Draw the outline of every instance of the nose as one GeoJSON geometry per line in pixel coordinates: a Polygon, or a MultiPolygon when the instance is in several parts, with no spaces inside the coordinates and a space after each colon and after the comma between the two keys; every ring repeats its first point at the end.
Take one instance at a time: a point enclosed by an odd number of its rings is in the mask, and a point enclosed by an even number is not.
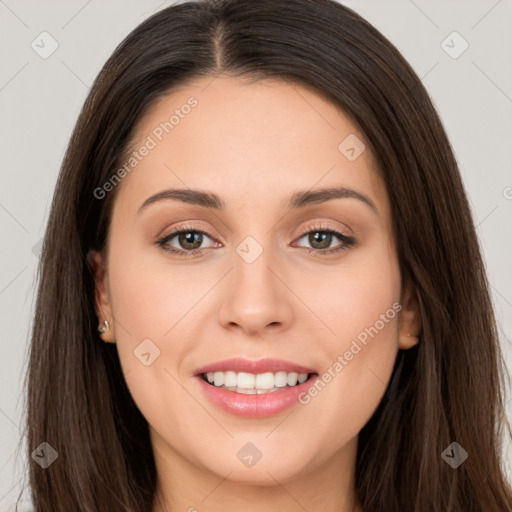
{"type": "Polygon", "coordinates": [[[270,330],[274,332],[288,328],[291,324],[294,313],[293,303],[294,297],[291,288],[290,278],[269,251],[265,250],[255,261],[248,263],[236,254],[234,256],[234,268],[226,277],[226,281],[222,290],[222,301],[219,313],[219,322],[225,327],[231,329],[238,329],[247,335],[253,336],[263,334],[270,330]]]}

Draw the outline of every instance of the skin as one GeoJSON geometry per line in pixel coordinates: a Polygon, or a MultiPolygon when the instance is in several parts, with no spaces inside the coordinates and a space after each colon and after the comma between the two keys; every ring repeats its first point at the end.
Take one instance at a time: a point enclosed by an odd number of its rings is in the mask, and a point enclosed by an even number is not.
{"type": "MultiPolygon", "coordinates": [[[[107,245],[103,254],[91,250],[90,261],[96,276],[96,295],[99,323],[111,322],[103,341],[116,343],[125,378],[134,399],[149,424],[158,475],[158,491],[154,511],[282,511],[316,510],[348,512],[359,509],[352,504],[358,434],[375,411],[389,381],[398,350],[412,347],[422,326],[417,298],[410,287],[402,289],[388,196],[368,148],[352,162],[337,147],[351,133],[365,143],[365,136],[342,111],[312,90],[273,79],[254,83],[225,76],[196,79],[159,100],[139,122],[134,131],[134,149],[192,95],[199,102],[118,185],[107,245]],[[203,395],[193,374],[201,366],[232,357],[284,359],[325,372],[360,334],[396,303],[403,307],[307,405],[298,404],[280,414],[266,419],[243,419],[220,410],[203,395]],[[339,198],[293,210],[282,206],[296,191],[347,186],[371,198],[378,213],[357,198],[339,198]],[[168,188],[191,188],[218,194],[226,204],[224,212],[173,200],[160,200],[136,212],[148,197],[168,188]],[[208,233],[193,246],[204,251],[188,258],[171,254],[156,243],[158,238],[186,225],[208,233]],[[300,233],[323,232],[328,227],[355,238],[357,243],[336,254],[322,255],[322,247],[336,248],[344,245],[335,235],[324,247],[300,233]],[[160,355],[147,367],[132,352],[147,337],[160,349],[160,355]],[[235,250],[250,235],[264,250],[250,265],[235,250]],[[249,469],[235,455],[249,441],[261,451],[263,457],[249,469]]],[[[175,237],[166,245],[190,251],[175,237]]]]}

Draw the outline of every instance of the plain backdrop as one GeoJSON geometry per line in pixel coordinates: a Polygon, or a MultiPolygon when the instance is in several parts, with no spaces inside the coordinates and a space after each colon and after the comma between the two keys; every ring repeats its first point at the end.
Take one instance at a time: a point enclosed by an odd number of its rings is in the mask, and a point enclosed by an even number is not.
{"type": "MultiPolygon", "coordinates": [[[[16,448],[25,428],[22,422],[23,392],[22,381],[26,368],[29,330],[33,311],[35,274],[40,246],[56,179],[67,143],[81,107],[96,75],[116,46],[137,25],[153,13],[173,3],[150,0],[124,1],[79,0],[53,1],[0,0],[0,223],[2,246],[0,273],[1,354],[0,361],[0,511],[9,511],[20,488],[20,479],[28,464],[23,453],[16,459],[16,448]]],[[[422,79],[438,110],[454,149],[472,206],[491,285],[507,368],[512,369],[512,90],[512,0],[394,0],[342,1],[366,18],[396,45],[422,79]]],[[[507,442],[504,456],[510,471],[511,449],[507,442]]],[[[507,396],[509,419],[512,404],[510,392],[507,396]]]]}

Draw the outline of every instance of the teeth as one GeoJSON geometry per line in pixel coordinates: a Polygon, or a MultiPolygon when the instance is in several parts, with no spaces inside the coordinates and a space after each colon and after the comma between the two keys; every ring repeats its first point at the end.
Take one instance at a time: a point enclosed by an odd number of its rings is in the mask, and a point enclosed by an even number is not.
{"type": "Polygon", "coordinates": [[[276,373],[274,377],[275,381],[275,387],[285,387],[287,384],[287,373],[283,371],[281,371],[276,373]]]}
{"type": "Polygon", "coordinates": [[[257,389],[264,390],[272,389],[274,386],[274,374],[270,372],[266,373],[256,375],[255,382],[255,386],[257,389]]]}
{"type": "Polygon", "coordinates": [[[304,383],[307,379],[307,374],[299,374],[298,377],[298,381],[300,384],[304,383]]]}
{"type": "Polygon", "coordinates": [[[214,385],[218,387],[218,386],[222,386],[224,384],[224,380],[225,374],[222,372],[214,372],[214,385]]]}
{"type": "Polygon", "coordinates": [[[236,386],[239,388],[251,390],[249,389],[255,389],[255,375],[253,374],[248,373],[244,372],[239,372],[236,377],[237,382],[236,386]]]}
{"type": "MultiPolygon", "coordinates": [[[[292,372],[287,374],[287,382],[288,386],[293,386],[297,384],[298,378],[298,373],[294,372],[292,372]]],[[[306,375],[306,380],[307,378],[307,373],[306,375]]]]}
{"type": "Polygon", "coordinates": [[[232,387],[237,386],[237,374],[233,371],[227,371],[229,372],[225,372],[224,385],[227,387],[232,387]]]}
{"type": "Polygon", "coordinates": [[[206,380],[211,384],[217,387],[224,387],[240,393],[251,394],[261,394],[288,386],[293,386],[304,383],[308,378],[308,374],[299,374],[295,372],[291,372],[279,371],[274,373],[270,372],[259,374],[253,374],[245,372],[236,372],[232,371],[218,372],[210,372],[206,373],[206,380]]]}

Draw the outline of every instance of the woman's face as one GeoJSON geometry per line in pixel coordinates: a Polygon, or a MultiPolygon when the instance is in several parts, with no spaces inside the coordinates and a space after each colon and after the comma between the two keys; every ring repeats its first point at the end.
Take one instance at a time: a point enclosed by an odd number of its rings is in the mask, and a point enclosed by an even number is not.
{"type": "Polygon", "coordinates": [[[136,404],[148,422],[157,463],[163,472],[179,465],[234,480],[262,484],[289,481],[325,467],[354,467],[358,434],[378,406],[391,375],[398,349],[413,346],[419,323],[415,298],[402,290],[389,201],[373,163],[367,141],[351,120],[332,104],[306,88],[277,81],[250,83],[227,77],[196,79],[158,101],[136,127],[132,158],[119,177],[118,192],[114,205],[106,253],[91,257],[98,280],[97,295],[100,320],[108,319],[112,326],[105,339],[115,339],[125,378],[136,404]]]}

